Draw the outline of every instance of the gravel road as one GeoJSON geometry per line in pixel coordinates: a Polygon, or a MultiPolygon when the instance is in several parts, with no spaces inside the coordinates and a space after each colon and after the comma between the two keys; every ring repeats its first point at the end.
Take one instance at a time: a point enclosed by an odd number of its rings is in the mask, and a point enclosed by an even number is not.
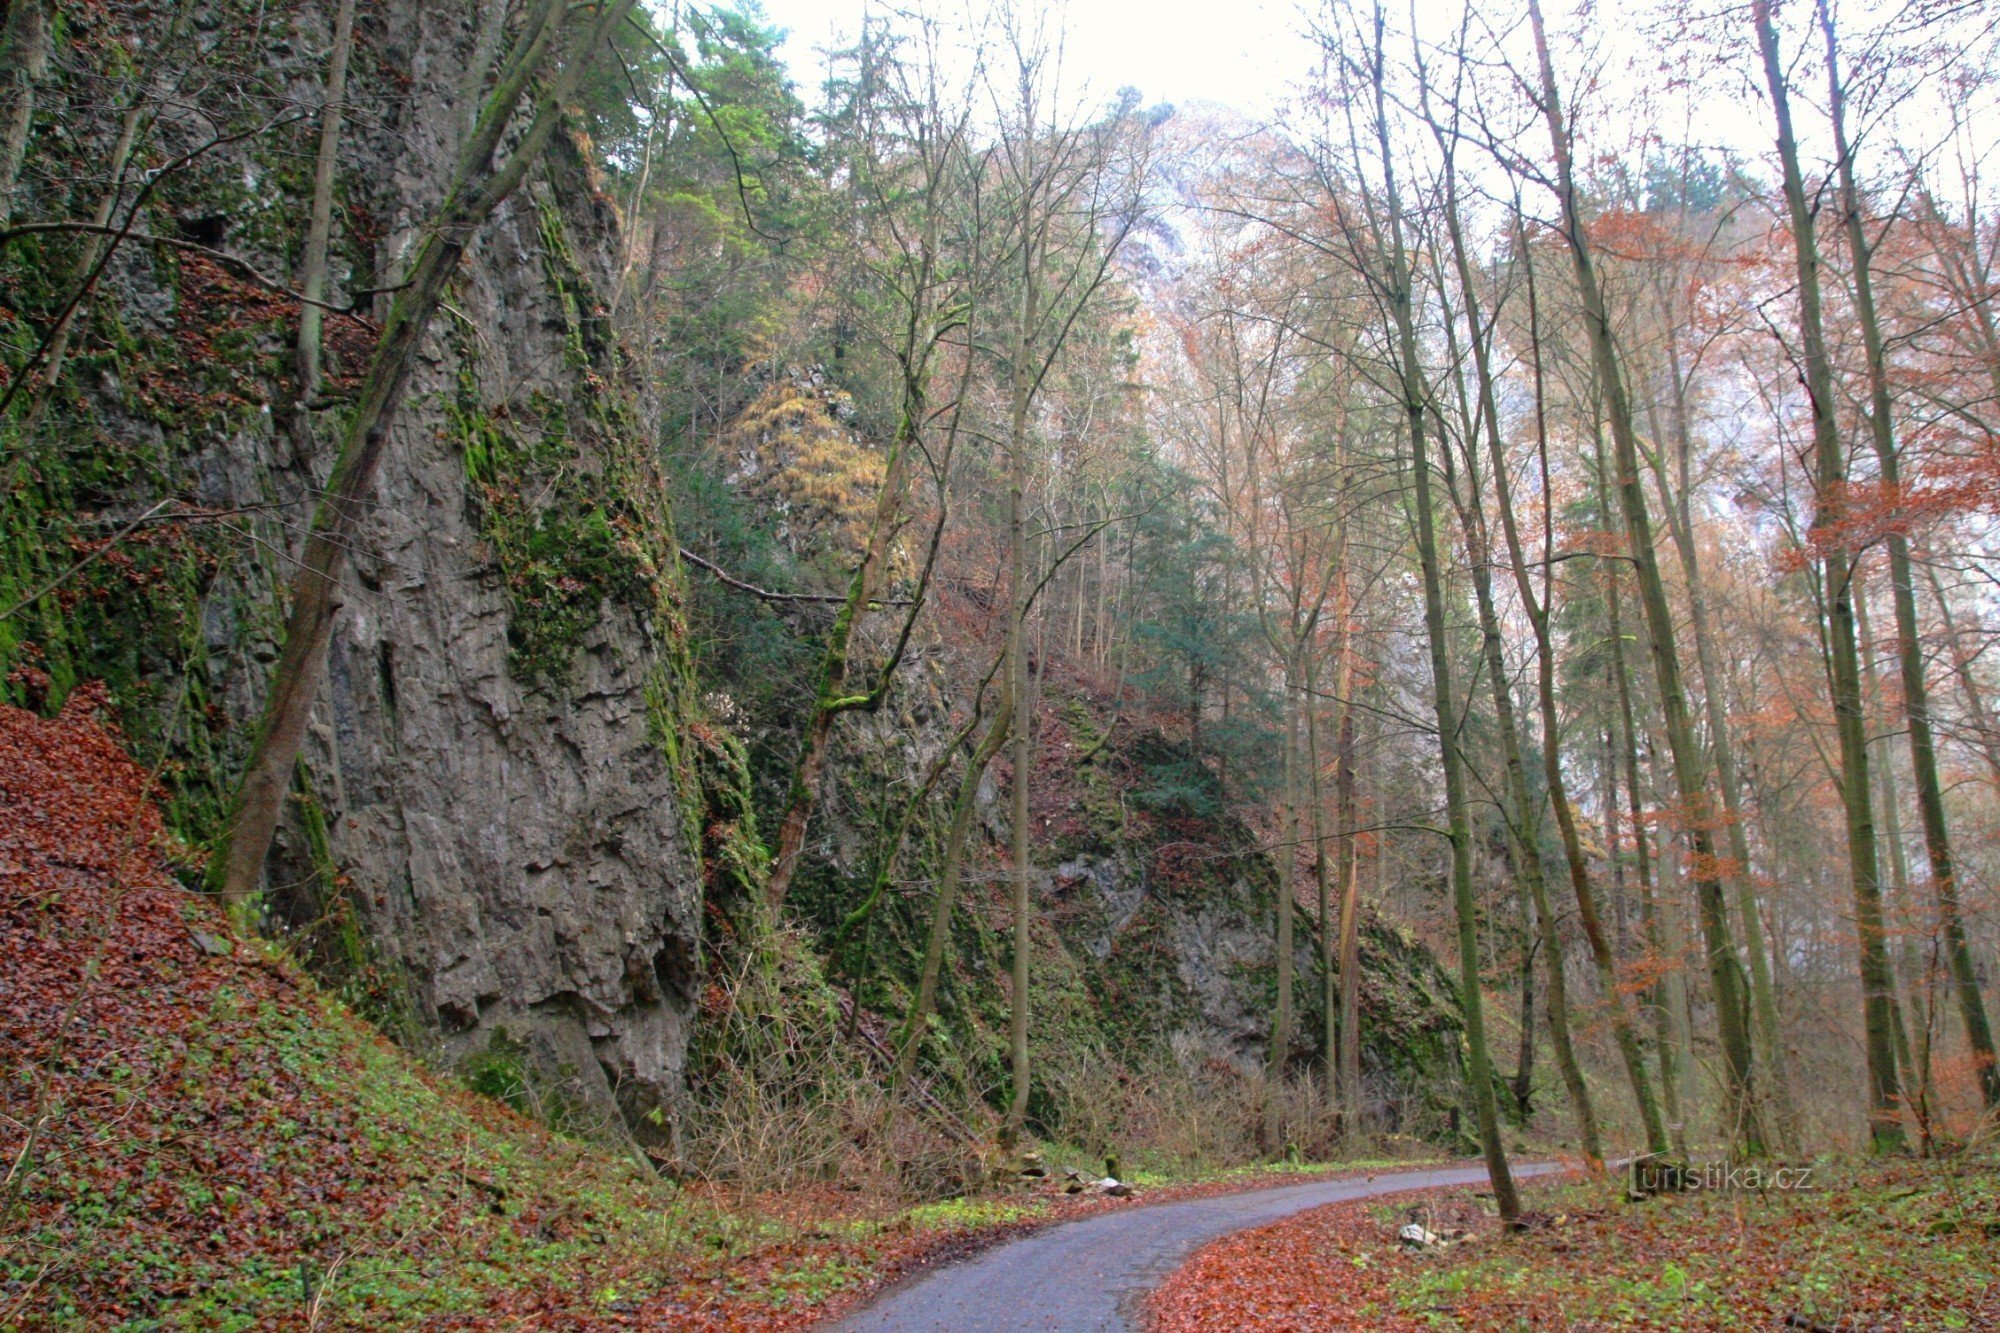
{"type": "MultiPolygon", "coordinates": [[[[1138,1307],[1145,1294],[1200,1246],[1230,1232],[1261,1226],[1309,1208],[1414,1189],[1453,1187],[1486,1182],[1483,1166],[1377,1172],[1373,1175],[1278,1187],[1119,1210],[1053,1226],[903,1284],[837,1326],[858,1333],[912,1333],[933,1330],[967,1333],[1007,1330],[1119,1330],[1139,1327],[1138,1307]]],[[[1525,1177],[1563,1169],[1559,1164],[1516,1164],[1515,1175],[1525,1177]]]]}

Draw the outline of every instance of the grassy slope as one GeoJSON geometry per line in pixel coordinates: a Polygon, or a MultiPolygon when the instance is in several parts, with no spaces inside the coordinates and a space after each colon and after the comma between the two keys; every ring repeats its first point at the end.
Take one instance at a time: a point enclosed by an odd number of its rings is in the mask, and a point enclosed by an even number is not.
{"type": "Polygon", "coordinates": [[[585,1293],[595,1279],[682,1249],[701,1221],[637,1164],[547,1134],[499,1105],[429,1076],[289,967],[232,938],[213,907],[182,892],[167,870],[168,845],[142,773],[89,717],[83,693],[54,722],[0,709],[0,975],[10,979],[0,1017],[0,1148],[12,1166],[0,1239],[0,1323],[148,1324],[156,1320],[213,1327],[289,1320],[314,1307],[329,1321],[430,1318],[488,1310],[508,1288],[585,1293]]]}

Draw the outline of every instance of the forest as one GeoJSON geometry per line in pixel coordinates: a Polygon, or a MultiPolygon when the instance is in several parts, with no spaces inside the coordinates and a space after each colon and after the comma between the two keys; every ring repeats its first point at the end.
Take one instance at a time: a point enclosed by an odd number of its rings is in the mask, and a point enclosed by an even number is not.
{"type": "Polygon", "coordinates": [[[1302,75],[1263,112],[1100,84],[1055,3],[880,3],[805,65],[755,0],[0,0],[0,1327],[1020,1327],[1043,1317],[978,1282],[1028,1282],[1012,1235],[1097,1236],[1108,1295],[1050,1294],[1049,1327],[1962,1327],[1999,1326],[2000,552],[2000,12],[1950,0],[1298,5],[1302,75]],[[1119,1283],[1123,1221],[1184,1218],[1178,1257],[1119,1283]]]}

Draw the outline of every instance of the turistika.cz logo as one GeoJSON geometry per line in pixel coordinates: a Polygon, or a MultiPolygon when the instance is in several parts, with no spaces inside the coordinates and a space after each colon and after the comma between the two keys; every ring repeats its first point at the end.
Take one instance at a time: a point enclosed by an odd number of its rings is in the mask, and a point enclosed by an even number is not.
{"type": "Polygon", "coordinates": [[[1641,1159],[1633,1161],[1629,1167],[1631,1191],[1635,1194],[1714,1192],[1783,1192],[1804,1191],[1814,1189],[1814,1165],[1774,1165],[1732,1162],[1682,1163],[1641,1159]]]}

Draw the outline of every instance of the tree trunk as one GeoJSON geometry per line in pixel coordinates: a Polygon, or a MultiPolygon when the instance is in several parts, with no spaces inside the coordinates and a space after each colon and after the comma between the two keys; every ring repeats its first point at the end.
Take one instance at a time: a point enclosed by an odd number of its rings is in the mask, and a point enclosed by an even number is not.
{"type": "MultiPolygon", "coordinates": [[[[1306,664],[1308,802],[1316,888],[1322,1016],[1322,1059],[1326,1080],[1326,1104],[1330,1111],[1337,1105],[1335,1070],[1337,1058],[1336,1008],[1337,1000],[1336,958],[1339,944],[1333,913],[1336,909],[1326,842],[1320,729],[1317,655],[1308,653],[1306,664]]],[[[1336,646],[1336,690],[1343,688],[1339,683],[1344,667],[1344,651],[1336,646]]]]}
{"type": "Polygon", "coordinates": [[[1797,1114],[1791,1098],[1790,1076],[1757,902],[1739,780],[1724,695],[1724,675],[1709,622],[1705,588],[1691,520],[1692,440],[1678,345],[1670,333],[1667,343],[1673,402],[1673,430],[1681,477],[1677,496],[1667,485],[1663,464],[1654,470],[1688,590],[1691,632],[1695,645],[1730,857],[1723,877],[1734,889],[1748,957],[1752,1012],[1780,1144],[1789,1146],[1797,1134],[1797,1114]]]}
{"type": "Polygon", "coordinates": [[[1029,416],[1034,384],[1030,362],[1033,332],[1038,313],[1031,196],[1024,207],[1019,321],[1011,379],[1007,506],[1009,611],[1006,642],[1008,688],[1012,699],[1010,872],[1013,921],[1012,993],[1010,999],[1010,1045],[1012,1094],[999,1139],[1007,1148],[1017,1142],[1025,1122],[1031,1078],[1028,1042],[1030,966],[1030,909],[1031,848],[1029,818],[1033,749],[1034,709],[1026,651],[1026,620],[1030,590],[1027,566],[1026,495],[1029,482],[1029,416]]]}
{"type": "Polygon", "coordinates": [[[1884,937],[1875,828],[1853,606],[1852,557],[1841,529],[1847,517],[1845,449],[1836,415],[1832,368],[1823,332],[1816,224],[1801,172],[1785,76],[1769,0],[1752,0],[1752,16],[1777,126],[1777,144],[1794,248],[1805,385],[1811,403],[1815,461],[1815,509],[1810,539],[1817,548],[1823,570],[1829,683],[1839,742],[1839,780],[1845,819],[1862,982],[1871,1143],[1879,1151],[1896,1150],[1903,1142],[1894,1047],[1894,996],[1884,937]]]}
{"type": "Polygon", "coordinates": [[[1694,845],[1694,875],[1726,1069],[1732,1139],[1750,1156],[1763,1155],[1764,1138],[1755,1103],[1751,1036],[1746,1017],[1746,984],[1732,938],[1714,853],[1713,810],[1682,682],[1673,616],[1662,579],[1640,476],[1636,436],[1620,367],[1613,347],[1609,314],[1585,232],[1572,167],[1569,134],[1550,57],[1539,0],[1530,0],[1529,9],[1540,68],[1543,106],[1556,160],[1564,237],[1571,255],[1594,365],[1612,427],[1619,493],[1640,589],[1679,799],[1694,845]]]}
{"type": "Polygon", "coordinates": [[[1340,837],[1337,874],[1339,900],[1337,1082],[1343,1136],[1353,1136],[1361,1133],[1363,1108],[1358,1003],[1359,978],[1357,841],[1355,833],[1357,818],[1354,710],[1350,702],[1354,679],[1351,622],[1347,605],[1343,601],[1343,647],[1337,676],[1341,710],[1337,745],[1336,814],[1340,837]]]}
{"type": "Polygon", "coordinates": [[[1433,709],[1445,789],[1452,892],[1457,926],[1461,1002],[1467,1053],[1467,1079],[1480,1143],[1501,1220],[1510,1227],[1519,1223],[1520,1202],[1501,1138],[1492,1067],[1484,1019],[1476,899],[1473,891],[1469,821],[1457,729],[1459,722],[1448,652],[1448,636],[1424,422],[1426,407],[1413,306],[1412,275],[1404,240],[1404,224],[1388,126],[1384,71],[1383,18],[1378,1],[1374,16],[1374,39],[1370,70],[1376,138],[1380,155],[1389,228],[1388,297],[1393,313],[1398,353],[1397,371],[1411,453],[1415,531],[1421,568],[1433,709]]]}
{"type": "MultiPolygon", "coordinates": [[[[1639,777],[1637,736],[1630,677],[1624,649],[1620,584],[1616,562],[1603,561],[1603,569],[1612,670],[1616,688],[1623,755],[1624,783],[1635,848],[1635,873],[1638,881],[1642,930],[1656,965],[1666,969],[1650,989],[1661,1083],[1662,1108],[1670,1141],[1677,1156],[1686,1158],[1685,1114],[1682,1107],[1679,1053],[1686,1041],[1676,1029],[1676,1015],[1686,1015],[1685,983],[1678,941],[1670,952],[1661,908],[1656,899],[1651,857],[1639,777]]],[[[1600,512],[1611,522],[1610,492],[1600,438],[1594,460],[1600,512]]]]}
{"type": "Polygon", "coordinates": [[[992,721],[970,757],[958,789],[947,834],[937,897],[928,934],[918,992],[908,1015],[887,1089],[892,1103],[915,1068],[927,1019],[934,1005],[967,850],[968,840],[982,777],[1011,734],[1013,703],[1010,684],[1003,683],[1001,701],[992,721]]]}
{"type": "Polygon", "coordinates": [[[1520,995],[1519,1042],[1515,1075],[1510,1082],[1519,1121],[1525,1125],[1532,1116],[1533,1072],[1535,1049],[1534,994],[1535,957],[1538,951],[1538,927],[1529,898],[1516,885],[1515,898],[1521,921],[1521,958],[1518,976],[1520,995]]]}
{"type": "MultiPolygon", "coordinates": [[[[1995,1039],[1980,992],[1959,902],[1956,863],[1945,817],[1907,537],[1892,526],[1887,542],[1903,701],[1914,780],[1937,913],[1961,1017],[1977,1069],[1983,1103],[1989,1111],[2000,1109],[2000,1060],[1996,1060],[1995,1039]]],[[[1862,329],[1869,379],[1868,425],[1884,491],[1892,498],[1900,494],[1899,456],[1895,439],[1884,341],[1874,301],[1871,271],[1872,249],[1867,242],[1845,125],[1845,95],[1833,21],[1825,0],[1820,0],[1819,11],[1827,54],[1831,116],[1838,159],[1842,206],[1853,272],[1855,315],[1862,329]]]]}
{"type": "Polygon", "coordinates": [[[1299,824],[1298,763],[1299,702],[1298,659],[1306,649],[1302,643],[1286,665],[1282,725],[1282,798],[1278,821],[1276,929],[1276,1003],[1265,1071],[1263,1145],[1266,1153],[1277,1154],[1282,1150],[1280,1105],[1293,1028],[1293,966],[1296,859],[1299,824]]]}
{"type": "Polygon", "coordinates": [[[345,109],[345,89],[351,53],[355,0],[338,0],[328,60],[308,228],[299,274],[299,290],[308,300],[302,304],[296,354],[296,418],[293,443],[302,456],[310,452],[311,403],[318,393],[321,374],[323,311],[311,302],[324,300],[328,285],[328,261],[334,196],[345,109]]]}
{"type": "Polygon", "coordinates": [[[1601,832],[1611,883],[1614,948],[1621,957],[1629,957],[1632,950],[1630,923],[1630,904],[1624,858],[1620,850],[1623,841],[1615,729],[1607,720],[1602,733],[1601,770],[1601,832]]]}
{"type": "Polygon", "coordinates": [[[492,161],[524,95],[553,58],[564,25],[564,0],[541,0],[527,16],[454,170],[450,186],[394,299],[352,408],[324,495],[316,508],[291,594],[291,609],[278,667],[233,809],[210,863],[209,882],[240,916],[261,884],[264,863],[325,666],[340,572],[361,519],[420,345],[468,246],[496,207],[514,191],[545,148],[582,73],[613,25],[629,12],[634,0],[607,0],[579,35],[579,44],[554,78],[543,78],[526,133],[498,167],[492,161]]]}
{"type": "MultiPolygon", "coordinates": [[[[1912,1095],[1910,1106],[1923,1146],[1930,1143],[1928,1061],[1920,1064],[1909,1038],[1905,1014],[1914,1006],[1919,987],[1925,985],[1910,924],[1914,919],[1907,853],[1903,842],[1894,762],[1885,745],[1871,739],[1872,767],[1877,783],[1876,799],[1881,816],[1890,872],[1890,895],[1886,915],[1886,931],[1895,944],[1902,975],[1896,979],[1899,1001],[1896,1009],[1895,1044],[1903,1085],[1912,1095]]],[[[1871,629],[1870,603],[1864,568],[1858,561],[1854,570],[1854,601],[1869,731],[1880,737],[1886,730],[1887,711],[1875,662],[1875,639],[1871,629]]]]}
{"type": "Polygon", "coordinates": [[[25,159],[36,103],[38,86],[46,74],[50,55],[50,15],[47,0],[14,0],[5,17],[4,32],[0,34],[0,227],[12,221],[18,206],[19,180],[25,159]]]}
{"type": "MultiPolygon", "coordinates": [[[[1546,575],[1540,595],[1534,590],[1515,512],[1487,346],[1482,334],[1471,266],[1458,220],[1455,182],[1447,175],[1445,212],[1473,343],[1472,352],[1497,502],[1516,589],[1535,635],[1544,776],[1549,801],[1556,819],[1579,916],[1651,1153],[1665,1153],[1668,1144],[1641,1050],[1631,1024],[1616,972],[1616,961],[1601,922],[1561,764],[1561,739],[1555,687],[1555,649],[1550,629],[1552,580],[1546,575]]],[[[1523,244],[1522,261],[1527,265],[1531,353],[1535,369],[1537,442],[1541,452],[1545,515],[1554,513],[1546,489],[1548,482],[1547,434],[1544,425],[1540,337],[1532,258],[1523,244]]],[[[1497,623],[1489,656],[1498,687],[1499,656],[1497,623]]],[[[1477,479],[1467,460],[1474,511],[1480,506],[1477,479]]],[[[1488,548],[1483,515],[1478,522],[1481,559],[1488,548]]],[[[1552,999],[1561,954],[1550,955],[1552,999]]],[[[1493,615],[1489,589],[1482,617],[1493,615]]],[[[1477,577],[1491,579],[1483,568],[1477,577]]],[[[1468,437],[1467,451],[1477,447],[1468,437]]],[[[1601,1163],[1601,1152],[1589,1155],[1601,1163]]]]}
{"type": "Polygon", "coordinates": [[[1490,678],[1504,758],[1505,784],[1513,814],[1508,818],[1509,844],[1519,879],[1530,891],[1547,980],[1545,1003],[1556,1061],[1578,1123],[1580,1142],[1588,1166],[1595,1173],[1603,1170],[1603,1147],[1595,1110],[1574,1048],[1567,995],[1566,956],[1557,919],[1548,899],[1545,867],[1539,843],[1539,815],[1526,775],[1491,584],[1490,556],[1480,520],[1472,516],[1478,503],[1476,477],[1472,485],[1473,499],[1466,508],[1473,577],[1486,670],[1490,678]]]}
{"type": "MultiPolygon", "coordinates": [[[[1462,375],[1455,375],[1466,478],[1464,488],[1459,487],[1448,442],[1439,443],[1443,478],[1458,513],[1465,538],[1483,654],[1502,746],[1505,790],[1511,812],[1505,816],[1509,852],[1518,881],[1530,889],[1547,974],[1546,1005],[1558,1067],[1576,1117],[1587,1167],[1595,1173],[1604,1169],[1601,1135],[1590,1093],[1574,1049],[1567,994],[1566,957],[1556,916],[1548,902],[1545,864],[1541,855],[1538,806],[1526,777],[1502,635],[1492,590],[1492,545],[1483,507],[1474,435],[1476,415],[1465,400],[1462,375]]],[[[1497,446],[1498,434],[1482,327],[1456,216],[1456,194],[1447,157],[1444,212],[1458,266],[1463,313],[1473,342],[1473,361],[1479,385],[1479,416],[1497,446]]],[[[1459,354],[1453,325],[1446,319],[1447,349],[1455,361],[1459,354]]],[[[1509,514],[1505,477],[1498,477],[1504,517],[1509,514]]],[[[1495,448],[1495,466],[1504,466],[1504,456],[1495,448]]]]}
{"type": "Polygon", "coordinates": [[[898,529],[905,488],[905,464],[924,414],[923,385],[907,382],[901,420],[887,462],[862,558],[851,577],[846,597],[829,632],[816,682],[813,706],[804,729],[766,890],[766,900],[773,919],[784,903],[802,855],[836,721],[842,713],[868,706],[880,697],[886,677],[862,695],[849,692],[854,634],[886,581],[893,539],[898,529]]]}
{"type": "Polygon", "coordinates": [[[1977,732],[1975,743],[1986,762],[1996,794],[2000,794],[2000,733],[1972,669],[1975,654],[1967,649],[1961,639],[1951,605],[1934,567],[1926,566],[1926,577],[1939,613],[1954,675],[1958,682],[1973,729],[1977,732]]]}
{"type": "MultiPolygon", "coordinates": [[[[124,175],[136,146],[146,110],[155,97],[164,96],[170,87],[169,70],[163,69],[150,84],[152,96],[136,94],[122,116],[118,138],[114,142],[108,166],[111,181],[94,206],[90,220],[93,227],[107,228],[123,192],[124,175]]],[[[60,314],[44,360],[43,377],[44,401],[60,380],[76,326],[86,309],[88,292],[60,314]]],[[[72,283],[79,286],[90,282],[112,237],[101,230],[83,236],[72,272],[72,283]]]]}

